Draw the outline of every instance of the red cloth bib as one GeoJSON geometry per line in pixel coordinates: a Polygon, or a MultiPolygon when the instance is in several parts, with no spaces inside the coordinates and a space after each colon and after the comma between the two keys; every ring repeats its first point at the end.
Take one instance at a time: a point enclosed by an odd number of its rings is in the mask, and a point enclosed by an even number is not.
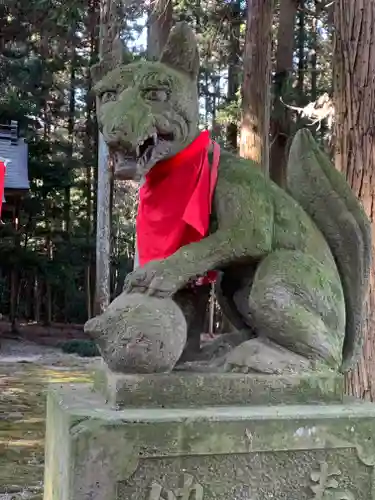
{"type": "Polygon", "coordinates": [[[174,157],[157,163],[146,176],[145,181],[140,190],[140,197],[136,224],[137,232],[137,241],[140,265],[142,266],[151,261],[165,259],[187,244],[199,241],[206,236],[209,228],[211,209],[214,191],[216,184],[220,150],[218,144],[214,143],[213,165],[209,166],[208,151],[211,141],[208,131],[204,131],[188,146],[174,157]]]}

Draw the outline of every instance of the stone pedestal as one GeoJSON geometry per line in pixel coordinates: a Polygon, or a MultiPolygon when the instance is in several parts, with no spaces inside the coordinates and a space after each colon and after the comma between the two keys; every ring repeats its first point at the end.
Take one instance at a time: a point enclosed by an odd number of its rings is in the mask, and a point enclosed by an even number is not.
{"type": "Polygon", "coordinates": [[[50,389],[48,399],[45,483],[45,500],[330,500],[375,500],[375,404],[342,401],[342,381],[340,377],[320,376],[266,376],[235,374],[182,374],[130,376],[117,375],[101,370],[95,381],[95,388],[83,384],[50,389]]]}

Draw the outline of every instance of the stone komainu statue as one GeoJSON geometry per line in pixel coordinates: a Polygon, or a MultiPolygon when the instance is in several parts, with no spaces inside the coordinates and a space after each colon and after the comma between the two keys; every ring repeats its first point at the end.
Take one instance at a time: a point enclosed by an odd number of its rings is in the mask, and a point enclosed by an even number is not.
{"type": "MultiPolygon", "coordinates": [[[[208,236],[181,248],[165,259],[153,261],[134,271],[127,279],[124,293],[106,313],[88,323],[86,329],[97,337],[105,360],[116,369],[126,371],[127,356],[124,352],[113,361],[120,337],[116,326],[127,321],[119,304],[126,302],[135,292],[168,301],[192,279],[212,269],[221,270],[220,295],[225,310],[238,327],[252,332],[241,345],[233,348],[225,358],[224,368],[273,373],[319,369],[323,366],[337,370],[352,363],[361,339],[363,322],[365,317],[371,253],[370,225],[364,211],[342,176],[318,147],[309,131],[301,129],[294,138],[289,155],[286,191],[279,187],[263,175],[258,165],[224,151],[221,155],[208,236]]],[[[197,89],[199,62],[197,45],[194,34],[187,24],[181,23],[174,27],[159,62],[101,63],[92,68],[98,100],[98,120],[100,128],[118,169],[145,175],[166,158],[171,158],[186,148],[198,135],[199,107],[197,89]]],[[[133,363],[131,371],[137,371],[137,364],[133,363]]],[[[138,345],[143,345],[138,334],[138,345]]]]}

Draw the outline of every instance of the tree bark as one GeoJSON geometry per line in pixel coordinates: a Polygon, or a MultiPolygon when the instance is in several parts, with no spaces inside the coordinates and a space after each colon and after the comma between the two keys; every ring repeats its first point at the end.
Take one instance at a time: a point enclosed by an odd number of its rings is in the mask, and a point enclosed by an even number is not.
{"type": "Polygon", "coordinates": [[[280,99],[284,97],[285,89],[288,84],[293,66],[294,36],[294,27],[297,10],[298,0],[281,0],[280,9],[276,57],[276,73],[274,79],[274,89],[273,118],[271,124],[272,145],[270,151],[270,173],[271,179],[281,186],[285,186],[286,180],[287,154],[287,146],[290,135],[291,114],[289,110],[280,99]]]}
{"type": "Polygon", "coordinates": [[[305,13],[304,8],[305,0],[300,0],[300,5],[301,9],[298,16],[299,20],[298,27],[298,77],[297,88],[299,96],[299,105],[304,105],[305,102],[304,97],[304,90],[305,68],[305,13]]]}
{"type": "MultiPolygon", "coordinates": [[[[335,165],[346,177],[354,192],[361,201],[372,224],[374,239],[375,228],[374,215],[375,191],[375,158],[374,154],[375,146],[375,81],[373,77],[375,73],[374,29],[375,25],[375,0],[336,0],[334,13],[335,35],[334,95],[336,119],[335,132],[335,165]]],[[[375,332],[374,324],[375,302],[374,266],[370,276],[370,288],[368,302],[368,313],[363,354],[356,368],[347,376],[347,392],[358,397],[375,400],[375,384],[374,350],[375,332]]],[[[373,238],[373,256],[375,242],[373,238]]]]}
{"type": "MultiPolygon", "coordinates": [[[[94,106],[95,100],[92,94],[92,83],[90,71],[87,71],[86,82],[87,89],[86,100],[86,112],[85,133],[83,143],[84,148],[83,153],[83,160],[86,172],[86,184],[87,196],[86,207],[87,229],[86,237],[87,251],[87,261],[85,273],[87,318],[90,319],[93,314],[93,309],[92,290],[94,271],[94,262],[93,253],[91,249],[91,240],[94,226],[93,213],[93,197],[93,163],[97,158],[96,150],[97,148],[97,142],[96,137],[98,136],[95,124],[94,115],[94,106]]],[[[90,0],[86,28],[89,35],[90,59],[90,66],[92,65],[97,54],[97,42],[96,29],[99,19],[99,11],[96,0],[90,0]]]]}
{"type": "MultiPolygon", "coordinates": [[[[230,47],[228,62],[228,91],[227,98],[228,104],[235,103],[237,99],[237,94],[240,83],[240,47],[241,25],[241,0],[235,0],[230,6],[230,37],[229,41],[230,47]]],[[[238,143],[238,125],[236,120],[227,125],[226,135],[227,145],[230,149],[237,153],[238,143]]]]}
{"type": "Polygon", "coordinates": [[[243,68],[244,74],[242,88],[242,113],[240,147],[240,155],[245,158],[253,160],[261,165],[265,172],[269,173],[269,140],[270,106],[271,58],[272,15],[273,11],[273,0],[248,0],[247,11],[247,19],[243,68]]]}
{"type": "Polygon", "coordinates": [[[318,18],[317,20],[318,13],[317,4],[317,0],[314,0],[316,17],[315,15],[312,20],[311,41],[310,55],[311,75],[311,100],[314,101],[317,99],[318,90],[317,83],[317,44],[318,40],[317,37],[318,33],[317,32],[317,24],[318,18]]]}
{"type": "MultiPolygon", "coordinates": [[[[76,56],[76,50],[72,42],[70,75],[69,94],[68,132],[69,151],[68,149],[69,172],[71,172],[74,155],[74,132],[76,108],[76,63],[77,65],[76,56]]],[[[70,183],[65,188],[64,210],[65,232],[66,239],[70,239],[71,219],[71,188],[70,183]]]]}

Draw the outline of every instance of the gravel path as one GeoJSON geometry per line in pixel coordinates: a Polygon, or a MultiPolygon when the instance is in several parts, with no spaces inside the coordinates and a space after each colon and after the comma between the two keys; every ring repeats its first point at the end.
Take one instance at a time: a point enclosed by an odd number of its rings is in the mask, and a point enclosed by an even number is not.
{"type": "Polygon", "coordinates": [[[43,490],[45,411],[46,389],[49,384],[87,382],[91,380],[93,364],[98,359],[92,358],[88,359],[62,353],[60,350],[27,342],[20,342],[12,340],[2,340],[0,351],[0,500],[41,499],[43,490]]]}

